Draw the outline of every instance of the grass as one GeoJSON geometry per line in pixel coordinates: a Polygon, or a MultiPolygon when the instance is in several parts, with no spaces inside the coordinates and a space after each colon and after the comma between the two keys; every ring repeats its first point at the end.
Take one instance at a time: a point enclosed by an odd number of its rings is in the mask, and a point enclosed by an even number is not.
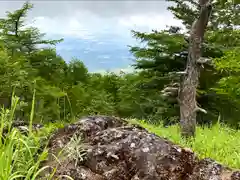
{"type": "MultiPolygon", "coordinates": [[[[12,127],[15,112],[17,105],[19,102],[19,98],[13,95],[10,109],[1,109],[0,114],[0,180],[33,180],[38,179],[41,172],[50,167],[47,166],[41,167],[41,162],[47,159],[48,153],[47,147],[42,149],[42,140],[46,141],[49,134],[57,128],[63,127],[64,123],[53,124],[49,124],[41,131],[36,133],[32,131],[32,124],[34,116],[34,108],[32,108],[30,120],[30,126],[28,129],[29,132],[27,136],[23,134],[17,129],[12,127]],[[3,133],[5,129],[9,130],[5,133],[3,133]],[[38,151],[41,149],[41,152],[38,151]]],[[[45,177],[49,180],[53,179],[53,174],[49,174],[49,176],[45,177]]],[[[70,177],[65,175],[64,177],[68,179],[72,179],[70,177]]],[[[34,97],[33,99],[32,107],[34,107],[34,97]]]]}
{"type": "Polygon", "coordinates": [[[232,168],[240,169],[240,131],[233,130],[226,126],[219,123],[209,128],[205,127],[197,127],[196,138],[187,142],[182,139],[181,140],[179,127],[176,125],[170,126],[166,128],[161,125],[153,125],[149,124],[144,121],[139,121],[133,120],[130,122],[136,123],[147,129],[149,131],[157,135],[168,139],[175,143],[180,145],[184,147],[189,147],[197,154],[199,158],[211,158],[217,161],[222,164],[226,165],[232,168]]]}
{"type": "Polygon", "coordinates": [[[37,152],[40,147],[39,138],[32,135],[31,130],[28,136],[25,136],[19,132],[19,130],[12,128],[12,124],[14,117],[14,113],[19,100],[19,98],[13,96],[10,110],[6,109],[2,109],[0,116],[1,120],[0,129],[0,140],[1,138],[0,147],[0,180],[11,180],[18,179],[31,180],[35,180],[42,171],[48,167],[44,167],[40,168],[40,163],[47,158],[47,150],[45,149],[40,153],[37,152]],[[4,128],[9,130],[6,134],[2,133],[4,128]]]}

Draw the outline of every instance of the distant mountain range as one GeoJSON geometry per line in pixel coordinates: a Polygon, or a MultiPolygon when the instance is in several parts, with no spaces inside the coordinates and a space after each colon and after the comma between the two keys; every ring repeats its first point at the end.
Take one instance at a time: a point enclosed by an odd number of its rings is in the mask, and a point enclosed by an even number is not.
{"type": "Polygon", "coordinates": [[[97,39],[83,39],[65,38],[63,42],[57,45],[57,51],[66,61],[70,61],[73,58],[77,58],[83,61],[85,65],[86,65],[90,72],[95,72],[107,70],[114,71],[118,69],[128,69],[129,71],[129,67],[133,62],[133,57],[129,50],[128,45],[133,45],[134,41],[127,39],[123,39],[117,38],[115,39],[108,36],[103,38],[97,39]]]}

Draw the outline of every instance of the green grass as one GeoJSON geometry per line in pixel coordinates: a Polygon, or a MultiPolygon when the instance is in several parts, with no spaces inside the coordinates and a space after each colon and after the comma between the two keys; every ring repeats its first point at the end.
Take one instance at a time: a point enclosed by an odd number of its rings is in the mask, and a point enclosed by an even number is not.
{"type": "Polygon", "coordinates": [[[211,158],[217,161],[222,164],[226,165],[233,168],[240,169],[240,131],[233,130],[226,126],[218,123],[210,128],[205,127],[197,127],[196,138],[187,142],[182,139],[181,140],[179,127],[176,125],[170,126],[166,128],[161,125],[153,125],[149,124],[144,121],[131,120],[132,123],[136,123],[147,129],[150,132],[154,133],[159,136],[166,138],[177,144],[181,146],[190,148],[197,154],[199,158],[211,158]]]}
{"type": "Polygon", "coordinates": [[[2,109],[0,113],[0,120],[1,118],[0,127],[0,140],[1,138],[0,145],[0,180],[11,180],[18,179],[31,180],[35,180],[38,176],[46,167],[40,168],[40,163],[46,159],[48,153],[45,148],[41,153],[37,153],[40,146],[39,138],[35,136],[30,132],[28,136],[21,134],[16,128],[11,128],[14,117],[14,113],[19,100],[19,98],[12,96],[12,105],[10,109],[2,109]],[[3,129],[8,128],[8,132],[3,136],[3,129]]]}
{"type": "MultiPolygon", "coordinates": [[[[28,129],[29,132],[27,136],[23,134],[17,129],[12,127],[15,112],[17,105],[19,102],[19,98],[13,95],[10,109],[4,109],[4,108],[0,110],[0,180],[32,180],[39,179],[39,175],[47,168],[47,166],[41,167],[41,162],[47,159],[48,153],[48,149],[41,146],[43,141],[47,142],[47,138],[51,132],[60,127],[64,127],[64,123],[53,124],[49,124],[44,127],[42,131],[36,132],[32,132],[32,124],[34,116],[34,108],[32,108],[30,120],[30,126],[28,129]],[[4,133],[3,129],[8,129],[8,132],[4,133]],[[38,151],[41,149],[41,152],[38,151]]],[[[46,177],[49,180],[53,179],[53,173],[46,177]]],[[[34,107],[34,97],[33,99],[32,107],[34,107]]],[[[70,177],[65,175],[64,177],[71,179],[70,177]]]]}

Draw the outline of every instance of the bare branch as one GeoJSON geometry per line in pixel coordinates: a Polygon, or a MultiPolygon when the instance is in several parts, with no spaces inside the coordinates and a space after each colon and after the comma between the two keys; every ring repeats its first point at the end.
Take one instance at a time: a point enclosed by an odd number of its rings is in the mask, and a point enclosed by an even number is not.
{"type": "Polygon", "coordinates": [[[201,112],[205,114],[207,114],[207,111],[205,109],[198,107],[195,109],[195,112],[201,112]]]}
{"type": "Polygon", "coordinates": [[[200,57],[197,61],[197,63],[204,64],[210,64],[212,60],[208,58],[200,57]]]}
{"type": "Polygon", "coordinates": [[[177,75],[182,76],[187,74],[187,72],[185,71],[180,71],[178,72],[171,72],[168,74],[173,75],[177,75]]]}
{"type": "Polygon", "coordinates": [[[189,42],[189,37],[184,37],[184,39],[188,44],[189,42]]]}
{"type": "Polygon", "coordinates": [[[176,97],[177,101],[179,104],[180,106],[182,103],[182,102],[179,98],[178,96],[177,99],[176,97]]]}
{"type": "Polygon", "coordinates": [[[192,33],[193,33],[202,38],[203,38],[208,22],[210,15],[212,11],[212,7],[211,2],[210,0],[199,0],[199,4],[201,8],[199,17],[195,22],[192,27],[193,29],[192,33]]]}
{"type": "Polygon", "coordinates": [[[174,87],[179,88],[180,84],[178,83],[174,83],[170,85],[172,86],[170,87],[174,87]]]}
{"type": "Polygon", "coordinates": [[[173,87],[167,87],[163,89],[162,92],[177,92],[179,88],[173,87]]]}
{"type": "Polygon", "coordinates": [[[173,94],[170,92],[166,92],[161,95],[164,97],[169,97],[173,94]]]}

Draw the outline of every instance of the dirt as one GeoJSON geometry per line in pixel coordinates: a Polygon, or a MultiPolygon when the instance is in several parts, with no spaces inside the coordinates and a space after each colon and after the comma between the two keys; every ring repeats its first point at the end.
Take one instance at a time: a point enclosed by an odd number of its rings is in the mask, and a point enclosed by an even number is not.
{"type": "Polygon", "coordinates": [[[209,159],[198,159],[196,155],[189,149],[183,148],[163,138],[159,137],[136,125],[131,125],[126,121],[115,117],[101,116],[89,116],[81,119],[77,122],[56,131],[50,138],[49,145],[50,152],[49,159],[43,164],[58,168],[54,178],[67,179],[61,175],[71,176],[75,180],[240,180],[240,171],[234,171],[219,164],[213,160],[209,159]],[[76,144],[69,144],[74,137],[82,138],[81,142],[74,141],[76,144]],[[70,153],[65,151],[60,151],[67,148],[70,149],[70,153]],[[65,152],[60,156],[57,155],[61,152],[65,152]],[[58,160],[53,157],[58,156],[58,160]]]}

